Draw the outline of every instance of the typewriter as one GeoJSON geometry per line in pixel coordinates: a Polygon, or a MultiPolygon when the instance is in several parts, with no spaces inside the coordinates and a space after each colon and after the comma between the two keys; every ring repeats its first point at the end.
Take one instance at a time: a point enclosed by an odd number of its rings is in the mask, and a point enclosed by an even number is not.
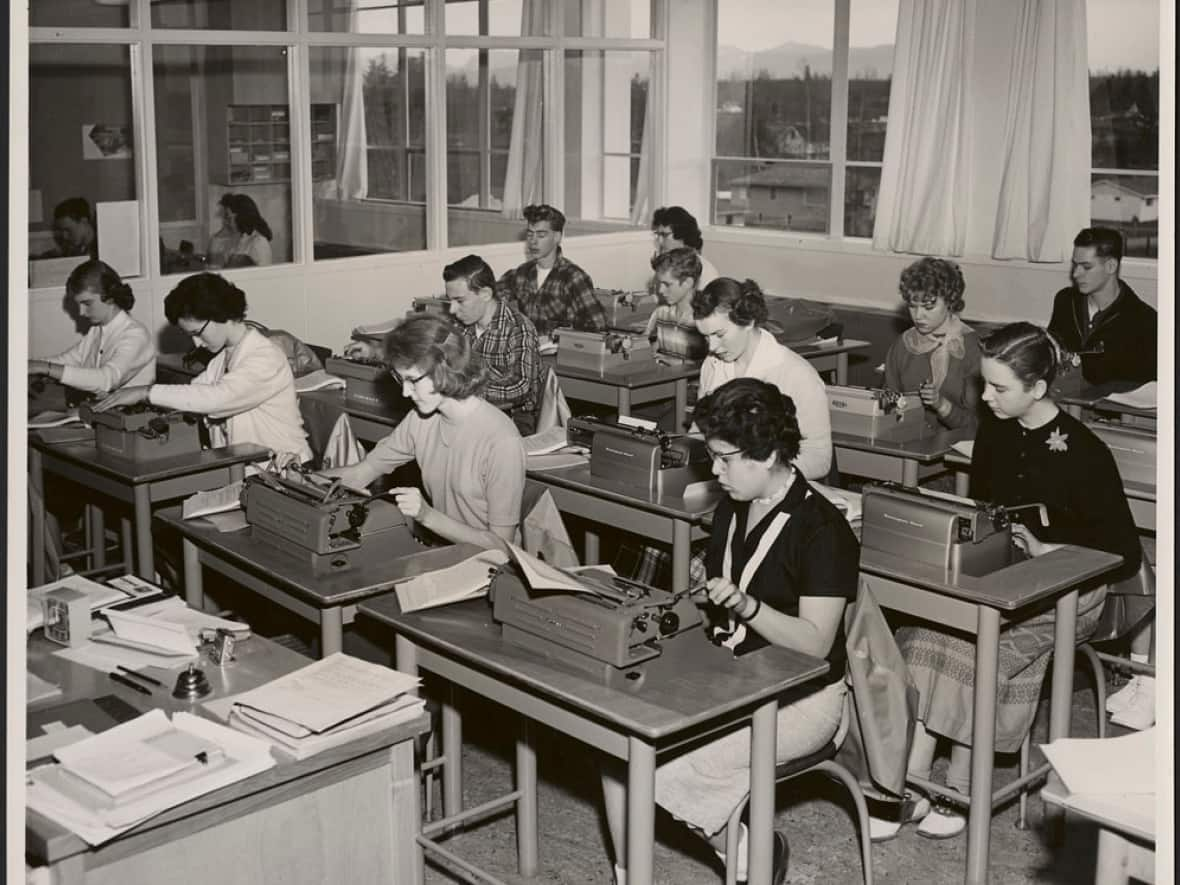
{"type": "Polygon", "coordinates": [[[682,497],[689,484],[713,480],[712,462],[703,439],[689,436],[670,436],[657,429],[650,429],[623,421],[616,421],[587,417],[571,418],[566,429],[569,445],[586,447],[590,450],[590,470],[592,475],[664,496],[682,497]]]}
{"type": "Polygon", "coordinates": [[[657,298],[645,290],[627,291],[615,289],[596,288],[592,291],[595,298],[603,308],[606,315],[608,328],[640,335],[645,332],[648,321],[658,304],[657,298]]]}
{"type": "Polygon", "coordinates": [[[606,675],[613,669],[628,668],[660,655],[663,643],[701,624],[701,614],[687,592],[673,593],[619,577],[605,570],[591,569],[579,571],[576,577],[588,592],[536,591],[530,588],[518,566],[510,562],[496,571],[489,589],[494,619],[503,625],[503,639],[591,673],[606,675]]]}
{"type": "Polygon", "coordinates": [[[886,439],[903,443],[921,438],[926,432],[925,410],[917,394],[901,394],[895,391],[843,385],[826,385],[832,431],[853,434],[871,439],[886,439]]]}
{"type": "Polygon", "coordinates": [[[345,379],[345,396],[347,401],[369,406],[381,407],[397,402],[401,397],[401,391],[396,382],[391,376],[385,363],[379,359],[363,357],[343,357],[331,356],[325,362],[325,370],[330,374],[345,379]]]}
{"type": "Polygon", "coordinates": [[[584,332],[566,328],[558,328],[555,333],[558,341],[557,354],[557,367],[562,368],[578,368],[600,373],[608,370],[640,365],[650,365],[654,357],[649,340],[642,333],[634,334],[613,331],[599,332],[584,332]]]}
{"type": "Polygon", "coordinates": [[[202,450],[200,416],[190,413],[160,409],[145,403],[116,407],[104,412],[96,412],[90,403],[83,403],[79,408],[79,419],[95,428],[96,445],[99,452],[126,459],[147,460],[194,454],[202,450]]]}
{"type": "Polygon", "coordinates": [[[263,472],[245,478],[240,501],[254,540],[300,558],[307,562],[316,574],[336,573],[355,567],[374,564],[421,550],[422,546],[415,537],[405,517],[392,502],[345,487],[327,478],[288,470],[285,475],[263,472]]]}
{"type": "Polygon", "coordinates": [[[1110,448],[1122,480],[1148,484],[1153,486],[1157,483],[1156,472],[1156,432],[1137,428],[1120,423],[1110,423],[1102,421],[1096,421],[1086,424],[1110,448]]]}

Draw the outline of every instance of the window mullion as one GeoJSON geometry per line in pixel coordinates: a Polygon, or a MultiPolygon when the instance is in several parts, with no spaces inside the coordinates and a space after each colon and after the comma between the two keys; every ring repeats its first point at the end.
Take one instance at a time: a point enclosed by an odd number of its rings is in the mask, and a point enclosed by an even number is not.
{"type": "Polygon", "coordinates": [[[850,33],[850,0],[835,0],[833,57],[830,106],[829,153],[831,172],[829,199],[829,238],[840,239],[844,237],[844,218],[846,175],[848,96],[848,72],[850,33]]]}
{"type": "Polygon", "coordinates": [[[429,251],[446,248],[448,241],[446,138],[446,68],[443,0],[425,0],[426,29],[430,44],[425,67],[425,127],[424,138],[426,174],[425,200],[426,204],[426,246],[429,251]]]}

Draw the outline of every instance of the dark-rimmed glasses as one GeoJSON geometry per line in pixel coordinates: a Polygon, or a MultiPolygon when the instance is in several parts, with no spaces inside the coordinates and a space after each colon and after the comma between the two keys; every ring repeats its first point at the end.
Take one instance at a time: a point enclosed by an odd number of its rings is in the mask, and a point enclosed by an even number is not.
{"type": "Polygon", "coordinates": [[[400,387],[404,387],[407,383],[412,386],[416,384],[431,374],[429,372],[425,372],[415,377],[401,375],[396,369],[390,368],[389,372],[391,376],[400,387]]]}

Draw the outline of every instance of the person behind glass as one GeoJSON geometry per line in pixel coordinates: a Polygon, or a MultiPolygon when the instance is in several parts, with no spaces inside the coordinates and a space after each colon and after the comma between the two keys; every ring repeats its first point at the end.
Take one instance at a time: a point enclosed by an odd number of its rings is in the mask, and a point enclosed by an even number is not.
{"type": "Polygon", "coordinates": [[[495,296],[495,276],[489,265],[479,255],[469,255],[443,268],[443,277],[451,315],[461,323],[473,351],[483,363],[488,375],[483,395],[490,402],[510,415],[522,435],[534,432],[543,383],[542,366],[538,350],[537,332],[530,320],[513,307],[495,296]]]}
{"type": "MultiPolygon", "coordinates": [[[[1013,513],[1013,540],[1034,558],[1066,544],[1108,551],[1123,556],[1123,564],[1106,579],[1117,581],[1134,574],[1140,567],[1141,547],[1113,457],[1105,444],[1082,423],[1059,408],[1047,394],[1063,357],[1059,346],[1045,330],[1028,323],[1015,323],[1000,329],[982,342],[983,400],[995,417],[982,420],[974,442],[969,494],[973,498],[1005,505],[1045,504],[1049,519],[1044,526],[1033,509],[1013,513]]],[[[936,628],[903,627],[896,639],[919,692],[918,721],[908,766],[909,774],[929,780],[938,737],[952,742],[946,785],[965,794],[969,791],[973,708],[975,645],[971,639],[936,628]]],[[[977,748],[980,752],[1016,752],[1032,725],[1054,643],[1055,611],[1051,608],[1005,626],[1000,633],[995,746],[977,748]]],[[[918,833],[935,839],[956,836],[965,826],[964,817],[942,804],[932,808],[924,797],[903,806],[903,821],[874,821],[874,838],[890,838],[903,822],[920,821],[918,833]]],[[[1107,586],[1102,585],[1080,593],[1075,637],[1080,643],[1093,633],[1101,616],[1107,586]]]]}
{"type": "Polygon", "coordinates": [[[653,214],[651,225],[656,244],[656,256],[673,250],[687,247],[697,252],[700,258],[701,272],[698,281],[698,288],[703,288],[719,276],[714,266],[700,253],[703,248],[703,240],[700,228],[694,216],[681,206],[658,207],[653,214]]]}
{"type": "Polygon", "coordinates": [[[823,381],[810,363],[780,343],[761,327],[768,315],[764,294],[753,280],[739,282],[729,277],[720,277],[692,296],[692,305],[696,326],[707,342],[709,353],[702,364],[698,394],[703,397],[734,378],[751,377],[772,383],[795,403],[802,437],[796,464],[805,478],[815,480],[827,478],[832,466],[832,438],[826,391],[823,381]]]}
{"type": "Polygon", "coordinates": [[[593,282],[587,273],[563,256],[561,246],[566,217],[558,210],[546,204],[526,206],[523,212],[526,223],[525,237],[527,261],[503,274],[497,284],[497,294],[500,299],[512,304],[533,323],[539,334],[547,336],[559,326],[585,331],[601,331],[607,328],[606,312],[594,295],[593,282]]]}
{"type": "Polygon", "coordinates": [[[463,329],[444,317],[420,313],[404,320],[386,336],[384,348],[391,373],[415,409],[357,465],[326,471],[327,475],[340,477],[345,485],[361,489],[403,464],[417,460],[428,499],[416,487],[392,489],[398,508],[422,527],[451,542],[506,549],[506,542],[516,542],[525,476],[525,454],[521,438],[511,419],[480,396],[487,374],[463,329]]]}
{"type": "MultiPolygon", "coordinates": [[[[831,667],[817,688],[779,708],[776,753],[778,764],[805,756],[838,739],[845,710],[845,648],[843,625],[846,605],[856,597],[859,547],[846,519],[825,497],[813,491],[796,467],[801,437],[793,402],[772,384],[753,378],[738,378],[698,400],[695,417],[713,460],[713,471],[726,495],[714,513],[706,561],[709,628],[713,641],[742,655],[773,644],[827,660],[831,667]]],[[[727,819],[750,789],[750,728],[745,728],[658,764],[655,779],[655,800],[708,841],[724,861],[727,819]]],[[[603,767],[604,802],[616,859],[626,857],[624,818],[626,795],[621,766],[612,762],[603,767]]],[[[784,835],[775,833],[774,882],[781,882],[786,873],[787,847],[784,835]]],[[[747,852],[744,824],[736,863],[738,880],[745,878],[747,852]]],[[[625,882],[625,870],[616,866],[617,882],[625,882]]]]}
{"type": "Polygon", "coordinates": [[[965,305],[963,276],[956,263],[926,256],[910,265],[902,272],[899,289],[914,324],[890,347],[885,360],[885,388],[906,394],[916,391],[927,413],[927,426],[938,429],[967,427],[975,421],[979,396],[979,335],[960,320],[960,314],[965,305]]]}
{"type": "Polygon", "coordinates": [[[110,266],[99,260],[90,260],[81,264],[71,272],[66,285],[67,295],[74,299],[81,317],[90,323],[82,339],[66,351],[44,359],[27,361],[29,376],[48,376],[71,388],[94,394],[105,394],[126,385],[146,385],[154,382],[156,371],[156,350],[149,330],[128,314],[135,302],[134,292],[110,266]]]}
{"type": "Polygon", "coordinates": [[[266,266],[272,263],[271,241],[273,237],[270,227],[262,217],[254,200],[245,194],[225,193],[219,200],[222,227],[210,240],[207,252],[207,262],[214,267],[266,266]]]}
{"type": "Polygon", "coordinates": [[[98,246],[94,218],[89,201],[80,197],[65,199],[54,207],[52,233],[55,244],[54,248],[39,255],[38,258],[49,258],[87,256],[93,259],[98,257],[98,246]]]}
{"type": "Polygon", "coordinates": [[[1074,239],[1070,273],[1072,285],[1056,293],[1048,328],[1070,354],[1080,354],[1083,378],[1092,384],[1120,381],[1140,384],[1157,379],[1157,314],[1119,277],[1123,255],[1123,237],[1116,229],[1096,227],[1084,229],[1074,239]]]}
{"type": "Polygon", "coordinates": [[[312,458],[297,401],[292,371],[284,352],[256,329],[245,323],[247,304],[243,291],[218,274],[204,272],[184,278],[164,299],[166,319],[214,355],[205,370],[186,385],[157,384],[124,388],[103,399],[96,407],[99,411],[145,401],[162,408],[206,415],[213,447],[251,443],[270,449],[282,461],[306,462],[312,458]]]}

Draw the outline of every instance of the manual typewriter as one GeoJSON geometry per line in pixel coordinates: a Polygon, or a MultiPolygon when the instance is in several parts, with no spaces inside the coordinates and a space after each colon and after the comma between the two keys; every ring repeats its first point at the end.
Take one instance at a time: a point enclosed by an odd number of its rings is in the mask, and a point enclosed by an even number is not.
{"type": "Polygon", "coordinates": [[[1043,524],[1048,525],[1047,509],[1041,503],[1008,507],[920,488],[905,488],[889,483],[867,485],[863,491],[861,543],[862,551],[877,551],[945,569],[953,582],[962,575],[981,577],[1010,565],[1025,557],[1012,542],[1013,513],[1020,510],[1036,509],[1043,524]]]}
{"type": "Polygon", "coordinates": [[[390,374],[387,365],[380,359],[331,356],[325,362],[326,373],[345,379],[345,400],[362,405],[381,407],[397,402],[401,397],[401,390],[390,374]]]}
{"type": "Polygon", "coordinates": [[[562,327],[555,331],[558,343],[557,354],[557,367],[562,368],[574,368],[585,369],[600,373],[612,369],[651,363],[653,356],[650,342],[642,333],[634,334],[612,331],[584,332],[562,327]]]}
{"type": "Polygon", "coordinates": [[[616,576],[605,570],[591,569],[579,571],[576,577],[588,592],[534,591],[529,587],[518,566],[510,562],[496,571],[489,589],[494,619],[503,625],[503,639],[586,671],[603,675],[615,668],[626,668],[658,656],[662,650],[660,644],[700,624],[701,616],[688,591],[673,593],[616,576]]]}
{"type": "Polygon", "coordinates": [[[162,409],[143,403],[116,407],[99,413],[87,402],[78,407],[80,420],[94,427],[96,446],[99,451],[121,458],[136,460],[149,460],[197,453],[202,450],[200,416],[190,413],[162,409]]]}
{"type": "Polygon", "coordinates": [[[1143,483],[1156,486],[1156,466],[1157,438],[1154,432],[1117,423],[1094,421],[1086,424],[1110,449],[1122,480],[1143,483]]]}
{"type": "Polygon", "coordinates": [[[648,321],[658,304],[656,297],[645,290],[627,291],[615,289],[595,288],[592,293],[603,309],[607,319],[607,328],[635,334],[644,334],[648,321]]]}
{"type": "Polygon", "coordinates": [[[681,497],[690,484],[712,480],[712,462],[703,438],[691,436],[670,436],[657,429],[651,429],[622,421],[577,416],[568,422],[567,437],[569,445],[590,449],[590,474],[663,496],[681,497]]]}
{"type": "Polygon", "coordinates": [[[245,478],[241,495],[242,508],[255,540],[306,560],[317,574],[339,572],[355,567],[374,564],[421,550],[422,546],[414,536],[406,518],[392,502],[351,489],[327,478],[288,470],[285,475],[263,472],[245,478]]]}
{"type": "Polygon", "coordinates": [[[902,394],[895,391],[844,385],[826,385],[832,431],[853,434],[871,439],[887,439],[898,443],[920,439],[927,431],[923,404],[918,394],[902,394]]]}

